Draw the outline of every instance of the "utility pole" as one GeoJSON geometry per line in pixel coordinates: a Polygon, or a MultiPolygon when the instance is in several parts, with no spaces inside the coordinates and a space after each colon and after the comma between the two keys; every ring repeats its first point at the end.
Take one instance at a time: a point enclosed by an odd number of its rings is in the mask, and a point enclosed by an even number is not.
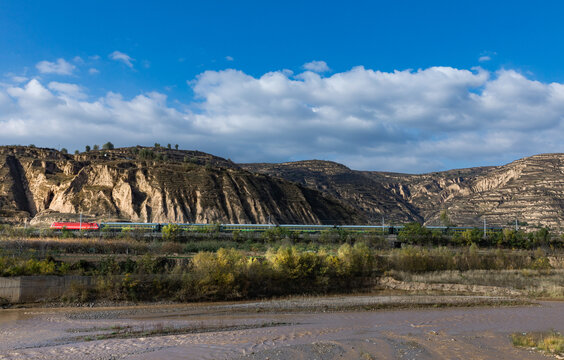
{"type": "Polygon", "coordinates": [[[486,239],[486,219],[484,216],[483,222],[484,226],[483,224],[484,230],[483,229],[484,233],[483,238],[486,239]]]}
{"type": "Polygon", "coordinates": [[[272,225],[271,219],[271,215],[269,213],[268,218],[268,225],[272,225]]]}

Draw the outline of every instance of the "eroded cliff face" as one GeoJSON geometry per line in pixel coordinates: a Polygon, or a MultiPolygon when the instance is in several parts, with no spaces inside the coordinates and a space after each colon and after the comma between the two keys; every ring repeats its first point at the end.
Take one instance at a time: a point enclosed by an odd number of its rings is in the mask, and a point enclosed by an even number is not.
{"type": "Polygon", "coordinates": [[[364,212],[373,224],[381,222],[375,215],[383,212],[387,222],[421,221],[428,225],[441,225],[440,216],[441,211],[446,210],[453,224],[478,226],[482,224],[484,217],[489,225],[509,226],[517,220],[523,224],[547,226],[557,229],[564,229],[564,154],[543,154],[522,159],[503,166],[461,169],[417,175],[376,172],[359,172],[331,162],[317,161],[312,167],[311,162],[304,162],[277,164],[244,164],[240,166],[250,170],[291,180],[330,194],[364,212]]]}
{"type": "Polygon", "coordinates": [[[481,225],[485,217],[488,224],[507,226],[516,221],[560,229],[564,228],[564,154],[543,154],[522,159],[503,166],[461,169],[417,175],[354,171],[340,164],[317,160],[278,164],[239,164],[201,152],[164,149],[147,149],[164,156],[160,159],[139,160],[140,147],[66,155],[55,150],[24,147],[0,147],[0,221],[41,220],[49,221],[65,214],[85,213],[95,220],[126,220],[146,222],[265,223],[269,220],[279,223],[318,223],[381,224],[383,216],[386,224],[418,221],[430,225],[441,225],[440,212],[446,210],[452,222],[458,225],[481,225]]]}
{"type": "Polygon", "coordinates": [[[362,215],[334,199],[312,190],[287,181],[245,171],[229,161],[199,152],[186,152],[163,149],[156,151],[166,155],[165,160],[140,161],[135,158],[135,153],[126,149],[91,153],[75,156],[63,154],[53,150],[21,147],[0,147],[0,215],[6,219],[43,219],[47,213],[55,214],[47,218],[52,219],[58,214],[74,214],[83,213],[99,220],[127,220],[143,222],[252,223],[265,223],[269,220],[280,223],[361,223],[365,221],[362,215]]]}
{"type": "Polygon", "coordinates": [[[408,197],[403,196],[401,186],[393,190],[386,187],[384,182],[377,176],[368,176],[364,173],[352,170],[341,164],[327,161],[311,160],[276,164],[241,164],[242,167],[250,171],[277,177],[295,182],[330,195],[346,203],[350,206],[365,214],[369,222],[375,224],[381,224],[383,216],[386,223],[393,221],[400,223],[415,221],[422,221],[421,217],[408,201],[408,197]]]}

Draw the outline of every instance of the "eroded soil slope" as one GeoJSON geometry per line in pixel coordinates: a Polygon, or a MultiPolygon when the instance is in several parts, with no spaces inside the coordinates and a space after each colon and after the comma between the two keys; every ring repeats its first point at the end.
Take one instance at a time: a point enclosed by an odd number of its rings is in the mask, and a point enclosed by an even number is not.
{"type": "Polygon", "coordinates": [[[394,222],[421,221],[429,225],[441,225],[440,212],[446,209],[452,223],[459,225],[480,225],[485,217],[488,224],[506,226],[514,223],[516,218],[520,223],[545,226],[561,229],[564,225],[564,154],[542,154],[520,159],[504,166],[461,169],[417,175],[379,172],[355,171],[335,163],[323,161],[306,161],[276,164],[242,164],[243,168],[262,174],[266,174],[297,182],[305,186],[322,191],[335,197],[363,212],[372,222],[378,224],[383,214],[387,223],[394,222]]]}
{"type": "Polygon", "coordinates": [[[75,155],[64,154],[55,150],[24,147],[0,147],[0,214],[4,219],[55,218],[57,214],[87,214],[102,220],[120,219],[145,222],[252,223],[265,223],[269,220],[281,223],[358,223],[364,221],[363,216],[332,198],[321,193],[287,181],[245,171],[230,161],[199,152],[162,149],[146,149],[145,158],[158,154],[158,158],[141,160],[139,148],[96,151],[75,155]],[[154,154],[147,156],[148,150],[154,154]]]}

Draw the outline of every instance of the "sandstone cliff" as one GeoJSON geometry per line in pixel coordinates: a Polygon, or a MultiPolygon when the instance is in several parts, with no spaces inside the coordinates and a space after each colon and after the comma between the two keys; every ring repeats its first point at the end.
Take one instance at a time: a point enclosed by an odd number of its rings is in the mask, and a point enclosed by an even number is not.
{"type": "Polygon", "coordinates": [[[485,218],[489,225],[510,226],[517,219],[520,224],[526,223],[530,226],[547,226],[557,229],[564,228],[564,154],[542,154],[518,160],[504,166],[461,169],[417,175],[376,172],[363,172],[351,170],[341,165],[326,161],[300,162],[277,164],[244,164],[240,166],[249,170],[297,182],[314,189],[320,190],[337,198],[363,212],[375,224],[381,223],[377,215],[384,214],[387,223],[402,223],[406,221],[421,221],[428,225],[441,225],[440,216],[441,211],[446,210],[451,222],[458,225],[480,226],[485,218]]]}
{"type": "Polygon", "coordinates": [[[324,192],[345,202],[349,205],[366,214],[370,222],[376,224],[381,224],[383,216],[387,224],[391,221],[399,223],[424,220],[406,197],[390,188],[387,183],[382,181],[378,176],[368,176],[364,173],[352,170],[345,166],[337,163],[326,161],[313,160],[275,164],[260,163],[256,164],[241,164],[241,166],[250,171],[269,175],[299,183],[312,189],[324,192]]]}
{"type": "Polygon", "coordinates": [[[484,217],[490,225],[508,226],[517,220],[530,226],[547,226],[559,229],[564,228],[564,154],[543,154],[522,159],[503,166],[461,169],[417,175],[379,172],[356,171],[334,162],[313,160],[278,164],[238,164],[206,153],[158,148],[128,148],[68,155],[52,149],[10,146],[0,148],[0,221],[20,221],[32,219],[46,222],[82,212],[96,220],[126,220],[148,222],[251,223],[311,223],[381,224],[383,216],[386,224],[418,221],[430,225],[441,225],[440,213],[446,209],[452,223],[459,225],[481,225],[484,217]]]}
{"type": "Polygon", "coordinates": [[[69,155],[54,150],[25,147],[0,147],[0,215],[5,221],[26,220],[31,218],[51,220],[56,219],[58,215],[83,213],[97,220],[127,220],[144,222],[251,223],[265,223],[269,220],[280,223],[361,223],[366,221],[362,215],[329,196],[288,181],[246,171],[229,161],[202,152],[158,149],[129,148],[69,155]],[[145,160],[138,160],[145,150],[145,160]]]}

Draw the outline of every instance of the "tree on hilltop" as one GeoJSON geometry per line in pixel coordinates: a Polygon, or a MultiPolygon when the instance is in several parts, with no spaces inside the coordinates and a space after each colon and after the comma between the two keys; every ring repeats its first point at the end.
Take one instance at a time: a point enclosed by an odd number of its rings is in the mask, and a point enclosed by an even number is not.
{"type": "Polygon", "coordinates": [[[105,150],[112,150],[114,149],[114,145],[110,142],[105,143],[102,147],[105,150]]]}

